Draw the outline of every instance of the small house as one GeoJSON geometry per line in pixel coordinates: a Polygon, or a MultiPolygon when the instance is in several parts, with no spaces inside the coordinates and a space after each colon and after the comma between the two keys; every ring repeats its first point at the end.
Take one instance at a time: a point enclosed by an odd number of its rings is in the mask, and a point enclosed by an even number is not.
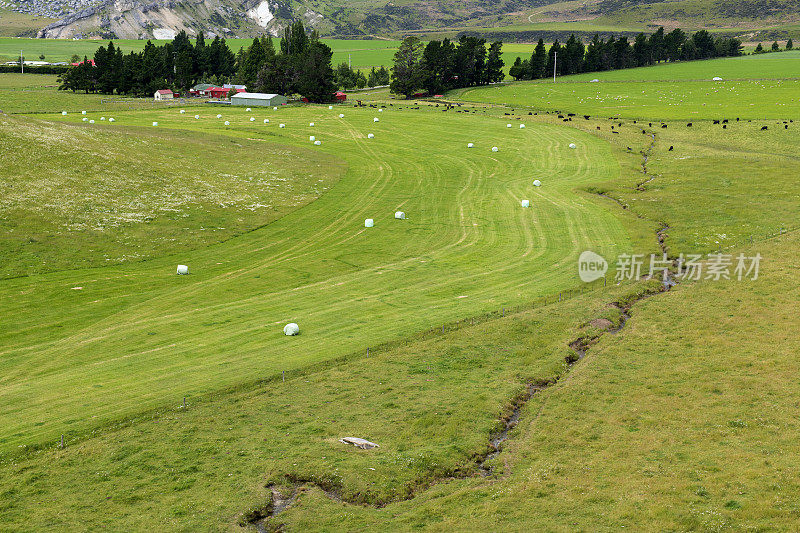
{"type": "Polygon", "coordinates": [[[217,87],[212,87],[206,90],[206,95],[210,96],[210,97],[218,99],[223,98],[227,98],[231,88],[217,87]]]}
{"type": "Polygon", "coordinates": [[[346,93],[339,91],[338,90],[335,94],[335,98],[337,102],[344,102],[348,99],[346,93]]]}
{"type": "Polygon", "coordinates": [[[174,98],[174,92],[168,89],[164,89],[162,90],[157,90],[154,94],[154,100],[159,101],[168,100],[174,98]]]}

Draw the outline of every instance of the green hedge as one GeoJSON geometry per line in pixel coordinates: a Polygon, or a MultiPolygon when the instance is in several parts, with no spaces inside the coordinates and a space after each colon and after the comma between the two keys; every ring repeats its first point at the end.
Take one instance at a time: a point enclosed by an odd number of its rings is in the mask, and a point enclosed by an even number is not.
{"type": "MultiPolygon", "coordinates": [[[[66,65],[44,65],[40,66],[24,66],[24,73],[39,74],[53,74],[58,75],[67,71],[72,66],[66,65]]],[[[0,73],[20,73],[20,65],[0,65],[0,73]]]]}

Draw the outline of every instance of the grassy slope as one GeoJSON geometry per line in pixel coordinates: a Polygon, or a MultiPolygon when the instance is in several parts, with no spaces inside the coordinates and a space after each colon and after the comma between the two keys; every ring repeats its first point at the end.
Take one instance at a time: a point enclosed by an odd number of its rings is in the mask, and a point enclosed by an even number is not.
{"type": "MultiPolygon", "coordinates": [[[[54,21],[54,20],[18,13],[6,8],[0,8],[0,38],[7,37],[13,37],[22,34],[29,34],[32,32],[35,36],[35,32],[54,21]]],[[[3,52],[0,52],[0,56],[2,56],[3,52]]]]}
{"type": "MultiPolygon", "coordinates": [[[[308,208],[298,210],[268,226],[207,250],[160,258],[141,265],[124,265],[96,271],[69,271],[2,282],[1,291],[16,298],[3,298],[2,313],[20,318],[3,326],[3,451],[54,439],[68,426],[73,433],[174,401],[174,397],[212,391],[253,379],[266,378],[465,316],[526,301],[574,285],[573,261],[590,243],[603,252],[627,246],[628,240],[619,221],[599,205],[573,194],[574,189],[619,171],[605,144],[572,130],[547,125],[507,130],[503,118],[390,108],[373,124],[374,110],[345,109],[345,120],[323,106],[247,112],[241,109],[221,110],[233,124],[227,128],[207,109],[199,122],[175,109],[116,113],[116,128],[134,132],[157,119],[161,127],[255,139],[270,151],[274,142],[307,144],[310,133],[323,140],[322,151],[343,156],[350,168],[334,188],[308,208]],[[285,339],[281,325],[296,319],[306,333],[297,339],[285,339]],[[174,275],[175,263],[188,264],[194,275],[179,278],[174,275]],[[396,223],[391,216],[398,207],[408,212],[410,220],[396,223]],[[522,211],[519,200],[528,197],[539,208],[522,211]],[[541,176],[547,186],[533,191],[532,178],[541,176]],[[374,217],[377,227],[365,232],[362,221],[374,217]],[[494,143],[502,148],[496,156],[488,149],[494,143]],[[566,146],[574,140],[581,145],[575,152],[566,146]],[[475,150],[466,150],[468,140],[478,143],[475,150]],[[452,134],[443,142],[442,130],[452,134]]],[[[230,163],[244,148],[230,146],[230,163]]],[[[80,123],[79,115],[67,115],[65,123],[80,123]]]]}

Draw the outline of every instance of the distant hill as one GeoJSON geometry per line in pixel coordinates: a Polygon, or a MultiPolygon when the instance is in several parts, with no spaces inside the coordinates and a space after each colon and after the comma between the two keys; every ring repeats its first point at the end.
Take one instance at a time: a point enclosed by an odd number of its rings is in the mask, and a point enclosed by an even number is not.
{"type": "Polygon", "coordinates": [[[800,32],[800,0],[571,0],[558,2],[551,0],[148,0],[15,0],[14,9],[28,14],[60,19],[37,32],[40,37],[61,38],[103,37],[108,38],[166,38],[183,29],[192,35],[200,31],[228,37],[248,37],[266,33],[277,35],[290,21],[300,19],[326,36],[361,38],[370,37],[397,37],[410,33],[425,35],[455,35],[462,32],[486,34],[512,40],[531,40],[538,35],[579,34],[650,31],[661,25],[689,29],[707,28],[738,33],[748,39],[794,36],[800,32]]]}

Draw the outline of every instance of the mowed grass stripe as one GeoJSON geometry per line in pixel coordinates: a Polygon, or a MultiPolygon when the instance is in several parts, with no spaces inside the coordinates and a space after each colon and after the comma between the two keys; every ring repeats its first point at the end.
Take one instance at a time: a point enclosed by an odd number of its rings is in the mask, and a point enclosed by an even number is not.
{"type": "Polygon", "coordinates": [[[599,243],[585,241],[590,234],[570,229],[578,223],[592,229],[601,246],[624,245],[628,240],[619,222],[601,206],[585,202],[574,193],[578,185],[611,178],[620,170],[604,143],[566,128],[546,125],[507,129],[503,118],[462,116],[438,112],[389,109],[374,123],[375,110],[345,109],[345,120],[338,119],[338,111],[311,107],[251,112],[225,108],[223,120],[179,116],[176,110],[120,113],[116,127],[134,129],[158,120],[160,127],[228,134],[235,155],[237,138],[261,138],[286,143],[307,143],[310,134],[324,141],[321,149],[345,158],[350,168],[335,188],[316,201],[266,227],[208,249],[154,261],[86,272],[61,272],[26,280],[7,280],[0,287],[7,295],[35,283],[42,293],[60,294],[57,309],[33,295],[3,306],[32,310],[43,330],[67,311],[84,324],[66,328],[46,341],[19,346],[14,335],[32,332],[8,328],[2,362],[5,379],[0,394],[4,407],[1,450],[54,438],[64,431],[79,431],[154,407],[171,404],[183,396],[207,392],[280,373],[387,341],[454,319],[530,300],[575,285],[574,261],[581,250],[599,243]],[[131,278],[131,296],[120,298],[116,314],[95,316],[91,301],[118,297],[122,276],[131,278]],[[303,334],[290,340],[282,335],[281,325],[291,320],[300,322],[303,334]],[[173,266],[179,261],[190,265],[191,276],[175,277],[173,266]],[[520,208],[518,198],[541,194],[531,209],[520,208]],[[401,203],[410,220],[395,221],[392,214],[401,203]],[[253,127],[248,116],[269,117],[272,123],[253,127]],[[376,218],[376,227],[364,232],[363,218],[376,218]],[[566,145],[578,139],[587,150],[569,150],[566,145]],[[531,181],[539,177],[545,186],[534,192],[531,181]],[[84,292],[68,291],[71,284],[84,284],[84,292]],[[146,283],[147,300],[137,297],[146,283]],[[490,153],[492,144],[502,147],[500,153],[490,153]],[[468,151],[470,140],[479,147],[468,151]]]}

